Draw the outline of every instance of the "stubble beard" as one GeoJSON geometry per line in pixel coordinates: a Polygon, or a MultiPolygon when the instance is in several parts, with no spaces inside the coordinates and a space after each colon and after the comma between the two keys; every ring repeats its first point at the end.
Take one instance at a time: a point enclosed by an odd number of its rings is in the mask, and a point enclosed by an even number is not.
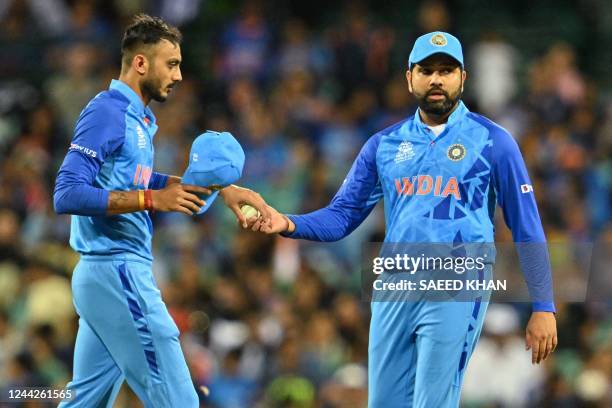
{"type": "Polygon", "coordinates": [[[150,100],[154,100],[158,102],[162,102],[166,101],[167,97],[161,94],[161,81],[157,78],[150,78],[143,81],[141,85],[141,91],[143,95],[150,100]]]}

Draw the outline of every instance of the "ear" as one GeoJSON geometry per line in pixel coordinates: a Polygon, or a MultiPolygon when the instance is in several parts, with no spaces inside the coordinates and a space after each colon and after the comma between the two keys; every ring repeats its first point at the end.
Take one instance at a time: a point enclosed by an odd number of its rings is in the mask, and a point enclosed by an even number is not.
{"type": "Polygon", "coordinates": [[[149,63],[147,57],[142,54],[138,54],[136,55],[135,55],[132,61],[132,67],[133,67],[135,71],[141,75],[145,75],[148,70],[149,67],[149,63]]]}
{"type": "Polygon", "coordinates": [[[411,83],[411,72],[409,68],[406,72],[405,76],[407,81],[409,93],[410,92],[412,95],[413,91],[411,83]]]}
{"type": "Polygon", "coordinates": [[[462,73],[462,78],[461,89],[462,87],[461,91],[463,92],[464,84],[467,78],[467,71],[463,70],[462,73]]]}

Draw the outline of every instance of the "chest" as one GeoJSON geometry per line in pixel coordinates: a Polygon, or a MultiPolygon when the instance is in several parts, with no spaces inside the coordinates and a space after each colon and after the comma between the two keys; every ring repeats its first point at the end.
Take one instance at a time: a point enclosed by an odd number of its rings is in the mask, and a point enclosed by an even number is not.
{"type": "Polygon", "coordinates": [[[143,118],[132,116],[126,121],[126,132],[124,144],[115,167],[115,171],[120,171],[131,185],[140,188],[147,188],[153,171],[154,153],[153,139],[157,129],[156,125],[143,118]]]}
{"type": "Polygon", "coordinates": [[[380,180],[384,190],[388,192],[395,192],[401,196],[429,196],[442,197],[453,196],[460,200],[461,190],[472,184],[488,184],[490,175],[490,154],[491,142],[485,132],[464,130],[459,126],[447,130],[437,137],[418,131],[407,131],[390,135],[382,140],[377,153],[377,167],[380,180]]]}

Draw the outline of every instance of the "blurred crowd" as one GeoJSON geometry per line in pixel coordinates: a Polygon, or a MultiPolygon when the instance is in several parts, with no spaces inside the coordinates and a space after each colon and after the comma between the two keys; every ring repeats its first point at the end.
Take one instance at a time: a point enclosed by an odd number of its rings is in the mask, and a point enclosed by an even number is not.
{"type": "MultiPolygon", "coordinates": [[[[282,213],[302,213],[325,206],[338,188],[362,144],[372,134],[412,114],[417,108],[404,79],[408,52],[418,34],[440,29],[455,32],[463,41],[468,75],[464,98],[469,109],[487,116],[506,127],[518,141],[528,164],[548,240],[566,245],[600,243],[612,249],[612,92],[601,72],[611,73],[612,66],[593,66],[611,36],[612,7],[605,2],[543,2],[540,12],[556,15],[547,26],[532,18],[532,27],[522,26],[527,11],[519,7],[498,7],[507,24],[498,29],[480,18],[466,25],[468,15],[485,15],[477,2],[396,2],[397,12],[373,2],[313,3],[310,8],[298,2],[197,0],[117,1],[75,0],[7,0],[0,2],[0,389],[22,384],[63,387],[71,377],[73,345],[78,323],[71,301],[70,274],[79,257],[68,247],[69,217],[54,215],[51,198],[56,174],[69,145],[75,121],[84,105],[118,76],[120,40],[123,28],[137,10],[159,15],[183,29],[183,81],[164,104],[152,103],[160,127],[155,139],[156,171],[182,175],[191,141],[206,129],[231,131],[243,145],[247,159],[241,184],[259,192],[282,213]],[[582,35],[567,39],[570,26],[582,35]],[[589,18],[578,11],[591,6],[589,18]]],[[[200,391],[203,406],[225,408],[254,407],[365,407],[367,399],[367,357],[369,306],[361,297],[359,262],[363,242],[384,239],[384,216],[380,206],[352,236],[331,245],[300,242],[239,231],[230,211],[219,201],[200,219],[174,214],[154,214],[154,273],[171,313],[181,331],[181,341],[195,384],[208,387],[211,393],[200,391]]],[[[530,312],[527,304],[491,304],[482,338],[469,366],[462,398],[466,407],[612,407],[612,317],[609,298],[589,299],[588,292],[580,299],[558,302],[559,347],[554,355],[541,366],[532,366],[521,335],[530,312]]],[[[499,210],[496,218],[498,241],[512,241],[499,210]]],[[[554,266],[564,266],[572,256],[564,251],[550,251],[554,266]]],[[[139,406],[133,394],[123,389],[117,407],[139,406]]]]}

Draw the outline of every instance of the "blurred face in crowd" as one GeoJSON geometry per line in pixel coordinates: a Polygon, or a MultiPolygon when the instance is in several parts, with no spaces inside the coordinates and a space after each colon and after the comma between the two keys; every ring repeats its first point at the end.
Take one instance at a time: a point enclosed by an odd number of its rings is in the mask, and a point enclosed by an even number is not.
{"type": "Polygon", "coordinates": [[[445,54],[435,54],[415,65],[406,72],[409,90],[415,97],[421,110],[430,115],[443,116],[449,113],[455,106],[462,96],[463,88],[463,83],[466,77],[466,72],[462,70],[458,62],[451,57],[445,54]]]}
{"type": "Polygon", "coordinates": [[[180,71],[181,55],[180,45],[176,44],[164,39],[149,47],[148,52],[135,56],[136,69],[141,75],[140,87],[143,97],[148,100],[154,100],[160,102],[165,101],[174,86],[183,79],[180,71]]]}

